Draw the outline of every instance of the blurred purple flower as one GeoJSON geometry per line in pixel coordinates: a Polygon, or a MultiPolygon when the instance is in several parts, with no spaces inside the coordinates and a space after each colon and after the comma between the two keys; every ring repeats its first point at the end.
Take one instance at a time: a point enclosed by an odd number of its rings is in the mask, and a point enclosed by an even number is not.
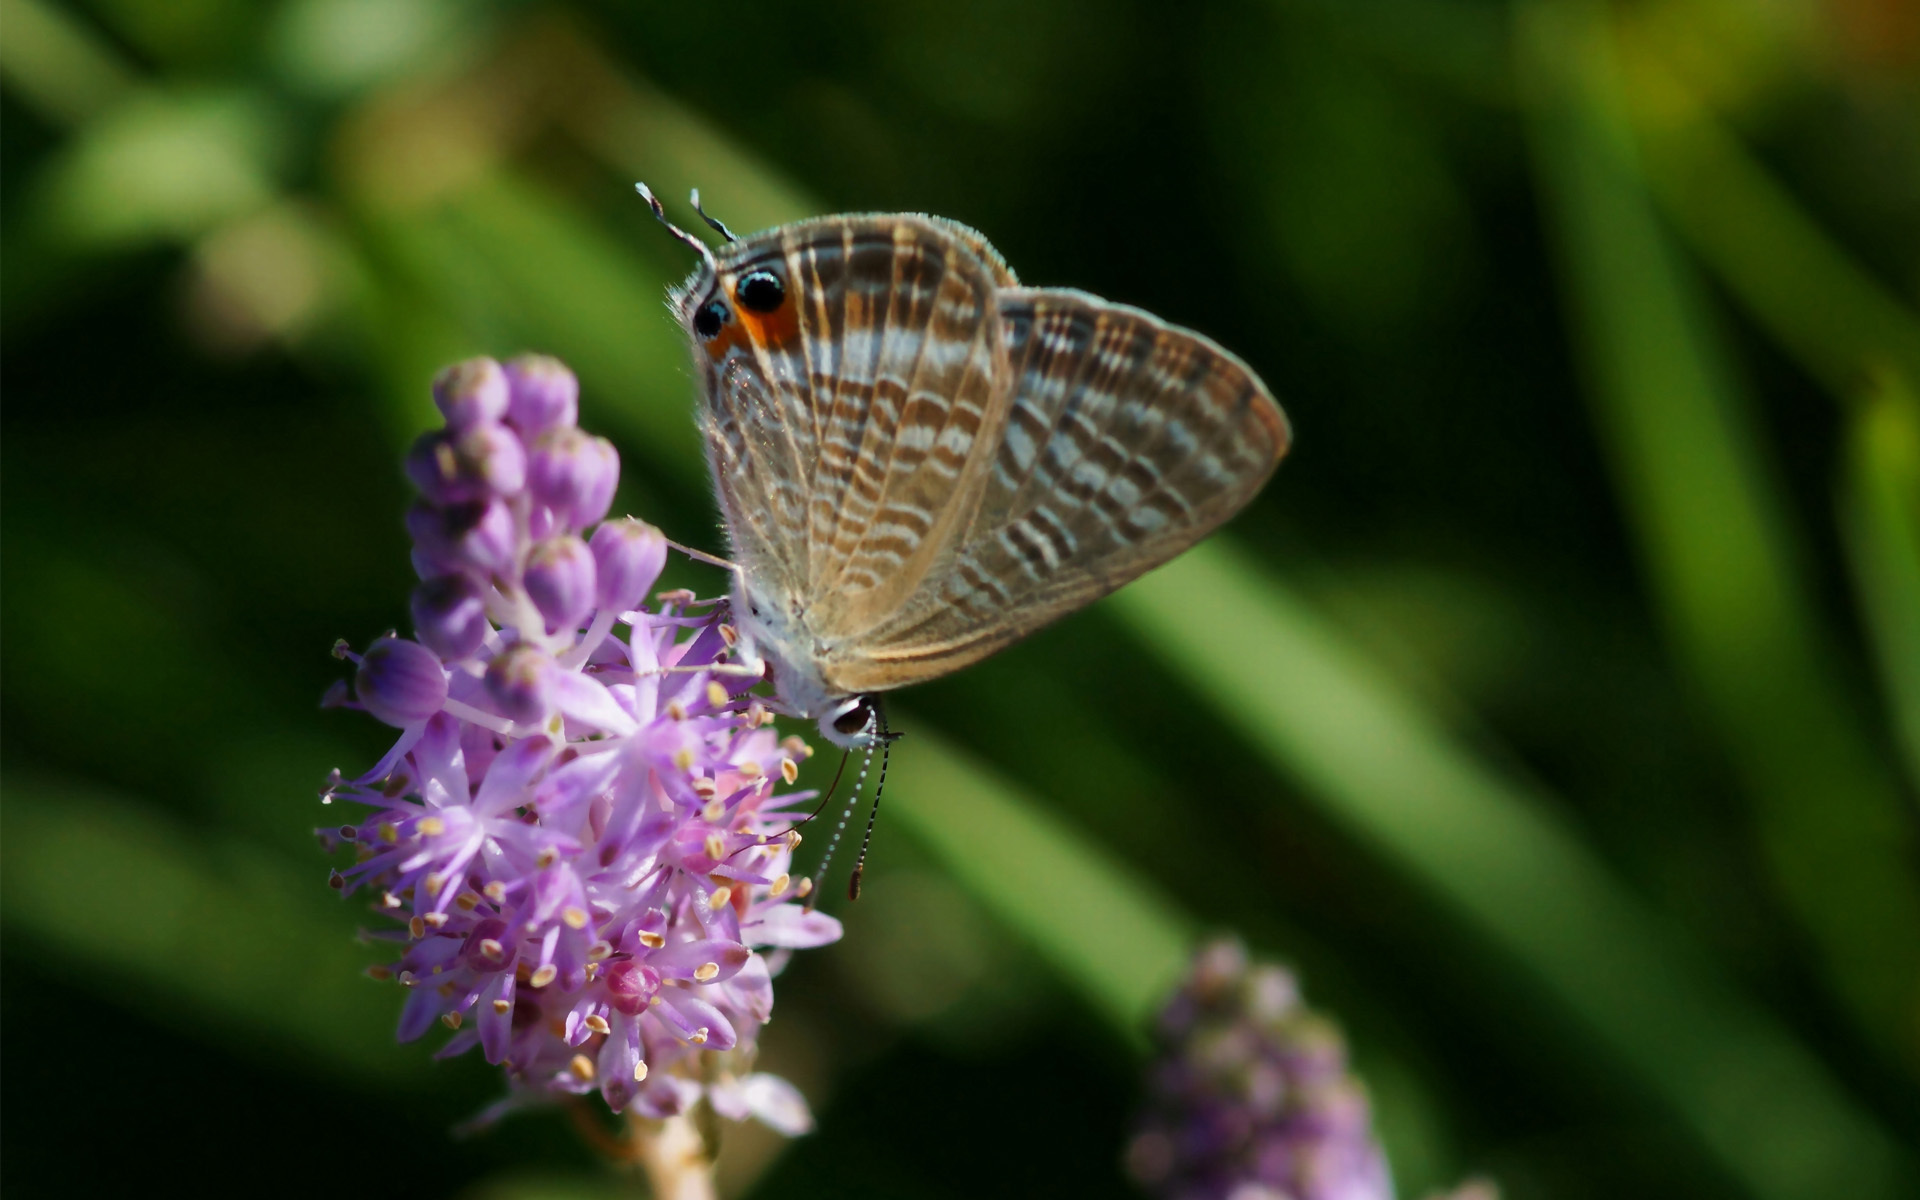
{"type": "Polygon", "coordinates": [[[1220,939],[1197,953],[1189,977],[1161,1014],[1156,1036],[1160,1053],[1149,1072],[1147,1106],[1126,1155],[1129,1172],[1150,1194],[1170,1200],[1391,1200],[1394,1191],[1384,1154],[1373,1136],[1367,1099],[1358,1081],[1348,1073],[1344,1044],[1336,1029],[1303,1006],[1295,979],[1279,966],[1249,963],[1243,945],[1220,939]]]}
{"type": "Polygon", "coordinates": [[[795,903],[808,889],[788,876],[799,795],[774,793],[811,751],[797,738],[778,740],[748,678],[705,670],[725,659],[730,641],[716,616],[684,603],[637,607],[662,567],[665,543],[658,531],[628,517],[602,524],[620,467],[611,445],[574,428],[577,383],[555,359],[527,358],[505,366],[483,358],[448,368],[434,386],[449,427],[421,438],[406,465],[423,498],[408,516],[421,582],[411,604],[419,641],[385,635],[354,660],[356,705],[403,731],[386,757],[358,779],[332,782],[325,797],[366,806],[359,820],[321,831],[328,848],[352,846],[356,862],[332,876],[342,893],[368,892],[395,927],[372,934],[398,955],[369,973],[407,989],[398,1037],[413,1041],[438,1024],[453,1031],[442,1057],[475,1049],[508,1071],[510,1094],[481,1119],[551,1096],[599,1092],[614,1111],[669,1118],[703,1099],[727,1118],[755,1117],[789,1135],[811,1128],[805,1100],[783,1079],[750,1072],[758,1032],[772,1013],[772,979],[791,950],[836,941],[840,923],[795,903]]]}

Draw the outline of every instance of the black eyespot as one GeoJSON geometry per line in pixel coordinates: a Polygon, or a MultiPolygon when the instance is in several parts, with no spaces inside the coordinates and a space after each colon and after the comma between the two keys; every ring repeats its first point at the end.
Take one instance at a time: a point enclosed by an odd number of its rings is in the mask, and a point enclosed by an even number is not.
{"type": "Polygon", "coordinates": [[[785,287],[779,276],[770,270],[755,270],[740,280],[736,288],[736,297],[741,304],[751,311],[764,314],[771,313],[780,308],[785,299],[785,287]]]}
{"type": "Polygon", "coordinates": [[[717,336],[723,325],[731,319],[731,314],[724,302],[717,299],[711,301],[698,310],[693,320],[695,334],[704,340],[709,340],[717,336]]]}
{"type": "Polygon", "coordinates": [[[834,719],[833,728],[839,733],[849,736],[855,735],[865,730],[873,719],[872,705],[868,701],[862,700],[834,719]]]}

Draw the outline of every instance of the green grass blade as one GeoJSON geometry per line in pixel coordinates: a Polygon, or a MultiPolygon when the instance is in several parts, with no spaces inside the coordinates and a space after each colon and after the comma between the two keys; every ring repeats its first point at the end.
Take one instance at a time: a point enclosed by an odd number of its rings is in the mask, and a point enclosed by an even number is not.
{"type": "Polygon", "coordinates": [[[1751,314],[1836,398],[1849,404],[1860,396],[1862,373],[1873,364],[1888,363],[1909,378],[1920,378],[1920,320],[1908,306],[1858,267],[1728,131],[1657,60],[1655,52],[1641,48],[1627,64],[1632,73],[1622,110],[1632,119],[1647,184],[1676,227],[1751,314]]]}
{"type": "Polygon", "coordinates": [[[1887,372],[1876,381],[1853,420],[1845,466],[1842,521],[1855,580],[1892,718],[1895,738],[1906,758],[1910,781],[1920,789],[1920,402],[1905,381],[1887,372]]]}
{"type": "Polygon", "coordinates": [[[1215,540],[1121,591],[1114,605],[1164,661],[1339,822],[1451,904],[1470,924],[1514,958],[1757,1196],[1780,1200],[1896,1195],[1897,1153],[1853,1107],[1832,1078],[1775,1021],[1734,992],[1695,950],[1683,944],[1556,820],[1546,799],[1475,760],[1410,696],[1297,599],[1237,552],[1215,540]]]}
{"type": "Polygon", "coordinates": [[[1140,1046],[1150,1018],[1182,974],[1197,935],[1193,921],[1129,870],[1106,857],[1081,835],[1053,819],[1006,782],[936,737],[917,728],[893,759],[888,810],[990,912],[1034,946],[1095,1008],[1108,1016],[1120,1032],[1140,1046]]]}
{"type": "Polygon", "coordinates": [[[1531,128],[1546,205],[1558,236],[1573,319],[1586,356],[1594,414],[1673,649],[1689,671],[1753,807],[1757,832],[1782,900],[1817,946],[1832,984],[1868,1034],[1912,1064],[1920,1060],[1913,1014],[1920,1005],[1920,891],[1906,853],[1907,816],[1893,777],[1863,734],[1858,702],[1841,685],[1795,543],[1744,399],[1707,328],[1695,288],[1657,221],[1634,159],[1598,10],[1539,4],[1524,9],[1522,49],[1532,87],[1531,128]]]}
{"type": "Polygon", "coordinates": [[[0,879],[5,924],[58,956],[104,977],[122,997],[145,991],[141,1005],[157,1017],[204,1033],[217,1024],[222,1041],[237,1034],[291,1053],[320,1073],[395,1083],[420,1078],[421,1055],[405,1053],[392,1043],[399,996],[360,974],[376,955],[352,941],[353,920],[327,886],[318,858],[303,870],[245,843],[199,836],[141,804],[94,795],[57,782],[9,779],[4,809],[3,872],[0,879]]]}

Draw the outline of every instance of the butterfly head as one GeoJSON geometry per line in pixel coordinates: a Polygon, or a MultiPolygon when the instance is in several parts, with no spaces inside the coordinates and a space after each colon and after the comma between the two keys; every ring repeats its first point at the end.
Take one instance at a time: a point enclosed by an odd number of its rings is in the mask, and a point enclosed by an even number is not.
{"type": "Polygon", "coordinates": [[[878,697],[873,695],[858,695],[836,699],[819,715],[818,726],[823,737],[844,748],[859,749],[892,740],[893,735],[885,730],[878,697]]]}
{"type": "Polygon", "coordinates": [[[713,270],[703,265],[674,293],[671,302],[695,348],[717,363],[737,352],[752,353],[756,347],[781,348],[795,340],[799,332],[798,305],[788,277],[788,265],[776,245],[743,260],[733,253],[719,259],[713,270]]]}

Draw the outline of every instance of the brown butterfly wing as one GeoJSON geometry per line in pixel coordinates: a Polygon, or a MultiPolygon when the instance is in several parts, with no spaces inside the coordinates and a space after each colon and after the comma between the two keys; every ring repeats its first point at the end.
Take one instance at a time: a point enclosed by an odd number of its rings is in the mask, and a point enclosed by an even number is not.
{"type": "Polygon", "coordinates": [[[1291,433],[1279,405],[1245,364],[1207,339],[1142,312],[1072,291],[1009,289],[999,293],[998,307],[1008,362],[1005,420],[978,498],[943,559],[896,611],[831,664],[831,681],[850,692],[880,690],[939,676],[973,662],[1106,594],[1187,549],[1241,509],[1262,486],[1288,448],[1291,433]]]}
{"type": "Polygon", "coordinates": [[[895,613],[971,511],[961,498],[978,495],[987,460],[975,453],[976,439],[998,433],[985,427],[1006,362],[995,299],[1013,277],[977,234],[949,222],[914,216],[832,217],[781,227],[726,249],[710,282],[696,275],[680,304],[684,318],[699,307],[702,289],[733,302],[739,280],[758,270],[774,270],[786,283],[786,302],[772,314],[756,314],[735,303],[730,326],[702,347],[707,402],[703,417],[714,476],[738,560],[768,599],[798,608],[809,631],[823,643],[837,643],[895,613]]]}

